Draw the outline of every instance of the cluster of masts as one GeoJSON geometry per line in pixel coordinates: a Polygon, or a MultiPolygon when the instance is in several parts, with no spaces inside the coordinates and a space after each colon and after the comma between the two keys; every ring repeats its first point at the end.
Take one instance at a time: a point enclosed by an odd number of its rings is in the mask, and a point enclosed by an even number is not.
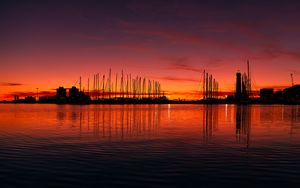
{"type": "MultiPolygon", "coordinates": [[[[77,80],[74,86],[76,86],[79,80],[79,91],[76,87],[72,87],[73,90],[77,89],[77,93],[82,97],[83,96],[89,97],[89,100],[120,99],[165,99],[164,93],[161,88],[161,85],[159,81],[149,79],[145,77],[138,76],[133,76],[130,74],[124,74],[123,69],[119,77],[117,71],[113,76],[110,68],[107,76],[106,74],[101,75],[98,73],[94,74],[93,77],[92,87],[90,89],[90,80],[88,77],[87,84],[87,93],[84,88],[82,90],[82,79],[77,80]],[[115,76],[115,79],[112,77],[115,76]]],[[[238,71],[236,75],[236,88],[235,97],[236,101],[242,101],[250,98],[251,94],[251,87],[250,68],[249,61],[247,61],[247,73],[242,74],[238,71]]],[[[219,99],[220,94],[219,91],[219,82],[215,79],[213,75],[208,72],[204,70],[203,72],[202,89],[202,99],[204,100],[219,99]]],[[[37,94],[38,96],[38,89],[37,94]]]]}
{"type": "Polygon", "coordinates": [[[203,89],[202,88],[203,94],[203,98],[204,100],[211,99],[217,99],[219,95],[219,85],[218,81],[214,78],[212,74],[210,74],[204,70],[203,73],[203,85],[202,83],[203,89]]]}
{"type": "MultiPolygon", "coordinates": [[[[95,100],[106,99],[126,98],[131,99],[156,99],[161,97],[165,94],[162,91],[160,82],[155,80],[151,80],[144,77],[138,76],[138,75],[134,77],[130,74],[124,74],[123,69],[119,78],[117,72],[115,75],[115,79],[113,79],[111,69],[109,69],[109,73],[107,77],[105,74],[101,75],[97,73],[93,75],[93,86],[90,91],[90,81],[88,77],[88,94],[91,98],[95,100]]],[[[80,87],[80,92],[82,88],[81,81],[81,76],[79,83],[80,87]]]]}

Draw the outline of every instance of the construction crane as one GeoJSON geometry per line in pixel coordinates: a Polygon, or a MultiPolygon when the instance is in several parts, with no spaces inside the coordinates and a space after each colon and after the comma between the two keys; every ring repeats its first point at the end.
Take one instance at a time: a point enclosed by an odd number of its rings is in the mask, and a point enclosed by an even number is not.
{"type": "Polygon", "coordinates": [[[290,74],[291,78],[291,83],[293,87],[294,85],[293,73],[290,74]]]}

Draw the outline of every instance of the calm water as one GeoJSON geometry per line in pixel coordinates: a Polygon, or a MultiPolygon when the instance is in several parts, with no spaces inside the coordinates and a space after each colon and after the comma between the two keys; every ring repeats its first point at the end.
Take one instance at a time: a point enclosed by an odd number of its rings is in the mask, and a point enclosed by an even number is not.
{"type": "Polygon", "coordinates": [[[256,187],[271,186],[295,186],[300,185],[300,107],[279,105],[266,106],[262,105],[245,106],[227,105],[89,105],[85,106],[69,105],[25,105],[1,104],[0,109],[0,187],[84,187],[88,186],[117,187],[177,187],[246,186],[256,187]]]}

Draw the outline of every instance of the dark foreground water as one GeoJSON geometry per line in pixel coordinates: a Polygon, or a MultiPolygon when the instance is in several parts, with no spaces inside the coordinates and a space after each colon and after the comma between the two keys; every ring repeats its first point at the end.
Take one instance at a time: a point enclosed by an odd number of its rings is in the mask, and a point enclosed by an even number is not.
{"type": "Polygon", "coordinates": [[[300,185],[300,107],[279,105],[266,106],[260,105],[247,106],[225,105],[89,105],[85,106],[69,105],[25,105],[1,104],[0,109],[0,187],[85,187],[89,186],[100,187],[215,187],[235,186],[260,187],[296,187],[300,185]]]}

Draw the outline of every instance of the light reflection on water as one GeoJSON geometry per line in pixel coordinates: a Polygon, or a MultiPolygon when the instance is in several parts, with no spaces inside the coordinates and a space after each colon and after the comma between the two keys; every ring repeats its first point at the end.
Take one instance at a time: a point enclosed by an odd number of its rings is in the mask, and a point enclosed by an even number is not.
{"type": "Polygon", "coordinates": [[[0,179],[6,186],[13,185],[40,185],[45,183],[51,186],[86,186],[93,185],[116,186],[160,186],[164,187],[178,185],[229,185],[233,183],[237,185],[249,185],[294,185],[300,183],[300,115],[299,106],[271,105],[254,105],[248,106],[226,105],[91,105],[82,106],[76,105],[7,105],[0,105],[0,179]]]}

